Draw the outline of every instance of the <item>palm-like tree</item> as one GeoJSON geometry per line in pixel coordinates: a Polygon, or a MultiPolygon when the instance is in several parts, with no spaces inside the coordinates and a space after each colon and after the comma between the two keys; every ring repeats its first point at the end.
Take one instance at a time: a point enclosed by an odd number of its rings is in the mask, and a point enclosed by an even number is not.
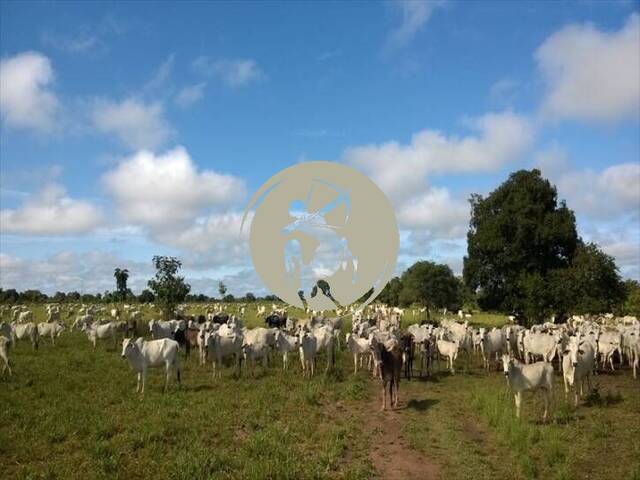
{"type": "Polygon", "coordinates": [[[115,268],[114,272],[114,276],[116,280],[116,284],[117,290],[121,299],[123,300],[126,298],[127,288],[127,282],[129,275],[129,271],[126,269],[115,268]]]}

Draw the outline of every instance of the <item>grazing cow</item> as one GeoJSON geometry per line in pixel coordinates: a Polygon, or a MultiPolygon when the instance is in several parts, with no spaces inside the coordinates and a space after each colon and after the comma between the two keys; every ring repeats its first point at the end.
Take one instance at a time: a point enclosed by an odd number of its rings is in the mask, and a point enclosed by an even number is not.
{"type": "Polygon", "coordinates": [[[95,323],[85,329],[87,336],[89,340],[93,345],[94,349],[96,348],[98,339],[106,339],[111,338],[114,344],[114,348],[118,347],[117,346],[117,340],[116,336],[118,328],[118,324],[115,322],[110,322],[102,325],[95,323]]]}
{"type": "Polygon", "coordinates": [[[504,374],[507,378],[508,383],[515,396],[516,414],[517,418],[520,418],[522,398],[522,392],[527,391],[531,391],[542,390],[544,398],[544,406],[543,421],[547,420],[553,383],[553,377],[554,373],[552,365],[546,362],[539,362],[529,365],[522,364],[515,359],[506,354],[502,356],[504,374]]]}
{"type": "Polygon", "coordinates": [[[580,396],[584,395],[584,381],[587,380],[589,391],[590,389],[590,378],[592,373],[595,360],[595,352],[591,344],[580,340],[578,337],[571,337],[570,341],[563,352],[562,366],[565,391],[565,396],[567,396],[571,385],[575,390],[575,406],[578,406],[580,396]]]}
{"type": "Polygon", "coordinates": [[[326,351],[327,361],[326,371],[335,366],[335,341],[336,333],[331,326],[327,325],[321,326],[313,329],[313,335],[316,339],[316,354],[322,350],[326,351]]]}
{"type": "Polygon", "coordinates": [[[84,314],[78,316],[72,326],[72,330],[77,329],[83,330],[88,327],[94,322],[94,318],[93,315],[89,314],[84,314]]]}
{"type": "Polygon", "coordinates": [[[266,314],[266,306],[262,305],[263,306],[258,306],[257,311],[257,312],[256,316],[258,317],[262,316],[266,314]]]}
{"type": "Polygon", "coordinates": [[[129,317],[127,323],[127,329],[126,336],[134,336],[137,331],[137,327],[140,321],[142,321],[142,313],[136,310],[129,312],[129,317]]]}
{"type": "Polygon", "coordinates": [[[370,343],[367,339],[358,337],[350,333],[346,333],[346,342],[348,350],[352,353],[353,357],[354,367],[354,375],[357,374],[358,366],[358,361],[362,369],[363,361],[365,355],[370,354],[370,343]]]}
{"type": "Polygon", "coordinates": [[[313,333],[309,332],[305,329],[301,329],[299,335],[299,350],[301,363],[302,365],[303,377],[310,377],[314,375],[315,356],[317,349],[317,340],[313,333]]]}
{"type": "Polygon", "coordinates": [[[381,410],[386,410],[386,397],[388,392],[392,409],[398,407],[399,386],[403,362],[403,354],[402,347],[399,342],[391,341],[386,344],[379,343],[377,346],[381,360],[382,391],[382,403],[381,410]]]}
{"type": "Polygon", "coordinates": [[[174,321],[165,321],[149,320],[149,328],[151,335],[153,339],[173,338],[175,330],[175,326],[174,321]]]}
{"type": "Polygon", "coordinates": [[[12,372],[9,361],[9,354],[11,345],[11,341],[4,336],[5,335],[0,335],[0,359],[2,359],[4,364],[2,371],[3,375],[6,369],[8,369],[10,377],[12,374],[12,372]]]}
{"type": "Polygon", "coordinates": [[[64,325],[61,324],[56,321],[51,323],[40,323],[37,325],[39,337],[50,337],[53,346],[55,346],[54,337],[59,337],[60,335],[65,329],[64,325]]]}
{"type": "Polygon", "coordinates": [[[459,348],[459,344],[457,342],[453,342],[441,339],[436,340],[436,344],[439,354],[447,358],[447,362],[451,373],[455,375],[454,363],[457,357],[459,348]]]}
{"type": "Polygon", "coordinates": [[[127,359],[131,367],[137,374],[137,383],[136,392],[144,393],[147,369],[151,368],[164,366],[166,371],[165,391],[167,392],[171,370],[175,370],[178,385],[180,385],[180,374],[178,354],[179,345],[176,341],[169,339],[165,339],[146,341],[141,337],[134,341],[128,337],[123,340],[122,357],[127,359]]]}
{"type": "Polygon", "coordinates": [[[253,367],[254,361],[261,359],[262,361],[263,368],[266,368],[268,363],[268,356],[271,346],[275,344],[275,331],[268,329],[260,327],[251,330],[247,330],[244,334],[243,344],[242,348],[245,360],[253,367]]]}
{"type": "Polygon", "coordinates": [[[622,349],[621,351],[622,336],[619,332],[608,331],[601,333],[598,339],[598,351],[603,370],[606,366],[608,361],[612,370],[614,370],[613,355],[617,351],[622,361],[622,349]]]}
{"type": "Polygon", "coordinates": [[[20,324],[15,322],[12,325],[13,335],[13,339],[16,340],[29,339],[31,342],[34,349],[38,349],[39,343],[38,330],[36,324],[32,322],[20,324]]]}
{"type": "Polygon", "coordinates": [[[490,358],[495,354],[497,362],[499,355],[503,354],[505,349],[505,339],[502,330],[494,328],[489,332],[484,331],[484,329],[481,329],[481,340],[480,345],[485,371],[490,371],[490,358]]]}
{"type": "Polygon", "coordinates": [[[212,360],[213,374],[214,377],[221,377],[221,368],[223,359],[229,357],[235,357],[236,370],[236,374],[240,375],[240,366],[242,347],[244,338],[241,329],[234,325],[223,324],[215,331],[209,334],[207,338],[207,346],[206,350],[208,358],[212,360]]]}
{"type": "Polygon", "coordinates": [[[543,362],[551,363],[557,352],[558,337],[557,339],[553,334],[543,333],[525,332],[524,336],[522,340],[523,346],[523,354],[525,363],[529,364],[536,357],[542,357],[543,362]]]}
{"type": "Polygon", "coordinates": [[[630,335],[630,339],[629,344],[632,358],[633,376],[634,379],[637,378],[637,371],[640,366],[640,334],[637,332],[632,332],[630,335]]]}
{"type": "Polygon", "coordinates": [[[275,345],[277,350],[282,354],[283,358],[283,369],[286,370],[288,366],[288,354],[297,350],[298,348],[298,337],[291,335],[281,331],[277,331],[275,334],[275,345]]]}

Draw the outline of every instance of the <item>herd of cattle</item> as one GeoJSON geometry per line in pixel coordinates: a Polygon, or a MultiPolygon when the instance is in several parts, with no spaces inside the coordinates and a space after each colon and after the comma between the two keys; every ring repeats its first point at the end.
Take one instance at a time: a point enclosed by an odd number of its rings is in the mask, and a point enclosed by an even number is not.
{"type": "Polygon", "coordinates": [[[274,304],[268,316],[265,304],[258,306],[257,316],[264,319],[265,327],[247,329],[243,323],[246,305],[237,309],[218,304],[209,307],[203,315],[186,315],[187,306],[179,307],[174,319],[166,321],[154,320],[145,323],[140,309],[125,304],[123,310],[94,306],[66,306],[64,322],[60,306],[51,304],[46,307],[47,322],[35,323],[33,312],[20,305],[3,309],[0,327],[0,356],[4,363],[3,370],[12,373],[9,358],[12,346],[19,340],[29,340],[37,350],[41,338],[50,338],[52,346],[68,324],[70,328],[83,331],[95,349],[99,340],[109,340],[116,349],[119,336],[123,338],[121,352],[137,375],[137,391],[143,392],[148,368],[163,367],[166,374],[165,391],[173,373],[180,384],[180,352],[189,357],[191,350],[197,350],[200,365],[211,362],[214,377],[220,377],[223,365],[231,363],[239,376],[243,359],[252,371],[257,361],[266,367],[275,354],[282,356],[282,368],[288,369],[290,355],[299,355],[302,375],[306,377],[314,376],[318,355],[324,351],[327,371],[335,366],[336,353],[344,347],[352,354],[354,374],[361,368],[367,368],[373,376],[382,380],[382,409],[386,408],[386,396],[390,395],[392,407],[397,405],[399,380],[403,374],[409,380],[416,369],[419,375],[430,375],[436,363],[446,359],[447,369],[454,375],[457,357],[462,354],[468,366],[474,357],[480,357],[485,371],[500,364],[515,397],[516,413],[519,417],[523,391],[539,391],[543,392],[545,403],[544,419],[547,419],[555,369],[561,372],[566,395],[573,387],[576,407],[586,388],[591,389],[591,376],[601,369],[630,365],[635,379],[640,365],[640,323],[635,317],[593,316],[574,316],[561,325],[551,322],[526,328],[515,323],[512,316],[503,328],[476,328],[469,324],[469,314],[458,313],[458,318],[445,316],[439,323],[424,322],[400,328],[405,310],[378,305],[338,313],[338,317],[327,317],[311,311],[306,318],[296,319],[274,304]],[[344,319],[351,316],[351,330],[345,333],[344,319]],[[137,335],[147,328],[149,339],[137,335]]]}

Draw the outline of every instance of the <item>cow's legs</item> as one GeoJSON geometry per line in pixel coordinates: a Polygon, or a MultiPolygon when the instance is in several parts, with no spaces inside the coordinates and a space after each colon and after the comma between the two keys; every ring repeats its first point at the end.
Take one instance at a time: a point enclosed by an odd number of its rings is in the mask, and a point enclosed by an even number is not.
{"type": "Polygon", "coordinates": [[[520,417],[521,407],[522,396],[520,392],[517,392],[515,395],[516,415],[516,416],[519,420],[520,417]]]}

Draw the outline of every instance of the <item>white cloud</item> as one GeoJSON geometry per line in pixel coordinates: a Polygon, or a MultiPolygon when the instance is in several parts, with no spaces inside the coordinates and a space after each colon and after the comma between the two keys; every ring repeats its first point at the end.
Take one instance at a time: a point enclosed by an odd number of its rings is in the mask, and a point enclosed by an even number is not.
{"type": "Polygon", "coordinates": [[[470,208],[467,202],[452,197],[447,189],[442,187],[435,187],[422,194],[416,196],[403,203],[397,211],[398,219],[400,226],[417,229],[426,229],[435,237],[453,238],[463,236],[467,230],[470,214],[470,208]]]}
{"type": "Polygon", "coordinates": [[[108,192],[114,199],[118,212],[126,221],[149,227],[156,232],[165,232],[188,227],[196,218],[202,210],[228,206],[245,196],[245,186],[243,180],[235,176],[221,174],[207,170],[199,172],[185,149],[179,146],[161,155],[156,155],[148,151],[141,151],[125,159],[114,169],[104,174],[102,180],[108,192]]]}
{"type": "Polygon", "coordinates": [[[85,53],[98,48],[105,49],[98,36],[86,29],[82,29],[75,34],[60,34],[48,31],[44,32],[42,35],[42,39],[43,43],[54,48],[71,53],[85,53]]]}
{"type": "Polygon", "coordinates": [[[365,170],[383,191],[394,200],[405,199],[423,191],[426,186],[425,175],[432,173],[465,173],[493,171],[516,159],[530,147],[535,133],[527,118],[511,112],[487,114],[475,119],[467,120],[466,125],[478,134],[464,137],[448,136],[437,130],[423,130],[413,135],[410,144],[402,145],[395,141],[388,142],[380,145],[368,145],[349,148],[343,155],[346,162],[365,170]]]}
{"type": "Polygon", "coordinates": [[[73,199],[67,196],[64,188],[57,184],[50,184],[37,194],[27,199],[19,209],[4,209],[0,211],[0,228],[3,234],[44,235],[64,235],[88,232],[97,227],[102,222],[102,217],[98,208],[88,202],[73,199]]]}
{"type": "Polygon", "coordinates": [[[105,100],[97,100],[93,108],[92,117],[95,127],[101,132],[113,135],[128,147],[133,149],[156,148],[162,145],[175,133],[164,118],[163,105],[159,102],[146,103],[138,98],[128,98],[120,102],[116,102],[105,100]]]}
{"type": "Polygon", "coordinates": [[[402,14],[402,21],[399,27],[392,31],[387,39],[386,50],[391,51],[406,46],[428,21],[435,10],[447,3],[443,0],[431,0],[427,1],[421,0],[396,0],[391,4],[402,14]]]}
{"type": "Polygon", "coordinates": [[[614,215],[622,215],[629,213],[640,216],[640,163],[624,163],[611,166],[600,172],[596,172],[592,170],[570,170],[560,175],[556,180],[559,196],[567,200],[568,206],[580,214],[594,218],[607,219],[614,215]]]}
{"type": "Polygon", "coordinates": [[[617,32],[604,32],[597,29],[592,24],[568,25],[552,35],[539,47],[535,54],[536,61],[547,83],[547,94],[542,106],[543,114],[553,118],[571,118],[583,120],[602,121],[614,120],[630,115],[638,115],[640,111],[640,16],[635,12],[628,19],[625,25],[617,32]]]}
{"type": "Polygon", "coordinates": [[[184,87],[180,91],[176,96],[174,100],[177,105],[182,108],[187,108],[196,103],[202,99],[204,95],[204,89],[206,86],[206,82],[202,82],[196,84],[184,87]]]}
{"type": "Polygon", "coordinates": [[[19,128],[32,129],[42,132],[50,132],[56,128],[56,117],[60,108],[59,101],[51,89],[54,78],[54,72],[49,59],[39,52],[29,51],[7,58],[3,58],[0,62],[0,111],[3,119],[8,126],[19,128]]]}
{"type": "Polygon", "coordinates": [[[244,86],[264,78],[265,74],[260,68],[255,60],[251,59],[233,59],[213,60],[204,56],[200,56],[193,63],[194,69],[203,75],[216,77],[223,81],[226,85],[232,88],[236,88],[244,86]]]}
{"type": "Polygon", "coordinates": [[[168,230],[158,233],[158,239],[164,243],[198,253],[204,253],[212,250],[214,246],[228,259],[237,258],[232,252],[239,247],[244,254],[249,255],[246,243],[250,226],[250,219],[244,226],[242,233],[240,228],[242,222],[243,214],[239,212],[213,213],[206,217],[198,219],[189,227],[175,230],[168,230]],[[219,248],[224,244],[223,248],[219,248]]]}
{"type": "Polygon", "coordinates": [[[154,73],[143,89],[144,91],[154,93],[152,92],[161,91],[164,89],[172,74],[175,62],[175,54],[170,54],[160,65],[154,73]]]}
{"type": "Polygon", "coordinates": [[[37,289],[51,295],[57,291],[75,291],[97,293],[114,290],[113,270],[117,267],[124,267],[130,270],[128,285],[136,294],[146,287],[146,282],[153,274],[151,261],[147,262],[141,262],[124,259],[114,252],[97,250],[80,253],[64,250],[43,259],[23,258],[0,252],[0,287],[5,289],[14,288],[19,291],[29,289],[37,289]]]}

